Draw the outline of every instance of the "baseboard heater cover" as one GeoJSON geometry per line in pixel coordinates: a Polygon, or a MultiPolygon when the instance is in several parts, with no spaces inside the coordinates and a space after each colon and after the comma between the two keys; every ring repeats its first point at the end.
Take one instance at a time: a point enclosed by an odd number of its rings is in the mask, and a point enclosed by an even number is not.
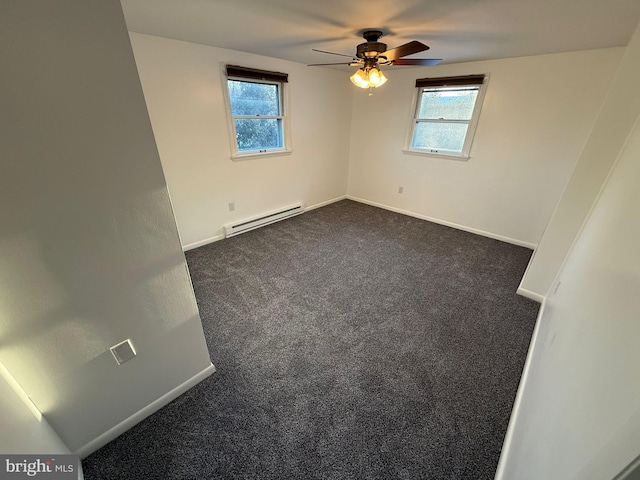
{"type": "Polygon", "coordinates": [[[300,203],[295,205],[290,206],[255,217],[224,226],[225,238],[227,238],[267,225],[304,213],[305,209],[304,204],[300,203]]]}

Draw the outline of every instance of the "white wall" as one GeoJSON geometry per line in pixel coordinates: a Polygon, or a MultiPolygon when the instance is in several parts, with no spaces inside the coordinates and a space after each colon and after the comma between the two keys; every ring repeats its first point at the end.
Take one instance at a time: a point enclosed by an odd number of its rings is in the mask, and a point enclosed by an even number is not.
{"type": "Polygon", "coordinates": [[[530,357],[526,378],[521,386],[519,406],[514,411],[498,474],[497,480],[519,479],[580,480],[611,479],[638,455],[640,442],[640,383],[638,379],[640,360],[640,299],[640,257],[637,252],[640,241],[640,225],[638,221],[640,170],[640,115],[616,165],[554,284],[560,284],[556,293],[548,295],[530,357]]]}
{"type": "MultiPolygon", "coordinates": [[[[640,198],[637,187],[640,176],[640,95],[635,87],[639,81],[640,26],[627,47],[609,94],[570,183],[549,227],[557,230],[556,218],[571,209],[579,213],[586,210],[584,222],[543,305],[512,415],[496,479],[611,479],[637,456],[640,443],[640,385],[637,380],[640,355],[637,346],[640,336],[638,291],[640,286],[640,262],[637,252],[640,230],[637,220],[640,198]],[[602,171],[613,164],[613,169],[602,171]]],[[[567,249],[565,235],[571,241],[569,227],[563,233],[544,234],[550,248],[567,249]]],[[[557,262],[549,265],[551,276],[558,268],[557,262]]]]}
{"type": "Polygon", "coordinates": [[[3,3],[0,29],[2,81],[0,127],[2,132],[0,194],[0,361],[32,400],[70,450],[85,455],[212,371],[199,317],[131,49],[119,1],[33,0],[3,3]],[[130,337],[138,353],[136,358],[118,367],[108,348],[130,337]]]}
{"type": "Polygon", "coordinates": [[[53,430],[46,420],[29,400],[24,392],[0,363],[0,425],[2,425],[2,435],[0,435],[0,454],[67,454],[71,453],[67,447],[53,430]]]}
{"type": "Polygon", "coordinates": [[[624,49],[608,49],[419,68],[389,68],[385,71],[390,81],[368,98],[366,90],[354,92],[354,101],[348,195],[378,204],[530,247],[538,242],[585,143],[624,49]],[[402,150],[409,126],[416,78],[473,74],[490,74],[489,84],[469,160],[465,162],[453,160],[404,154],[402,150]],[[404,186],[404,194],[398,194],[398,186],[404,186]]]}
{"type": "Polygon", "coordinates": [[[183,245],[187,247],[196,246],[221,237],[223,225],[301,201],[310,207],[346,195],[352,87],[345,73],[245,53],[131,32],[131,40],[162,163],[167,180],[183,245]],[[226,88],[222,73],[227,63],[288,73],[293,153],[289,155],[232,161],[229,135],[222,89],[226,88]],[[235,212],[228,212],[228,202],[235,202],[235,212]]]}
{"type": "Polygon", "coordinates": [[[546,295],[588,212],[607,174],[618,155],[623,142],[632,127],[636,117],[640,112],[640,97],[636,94],[640,83],[640,27],[638,27],[625,52],[588,141],[582,152],[578,163],[538,246],[520,285],[520,291],[533,293],[538,296],[546,295]]]}

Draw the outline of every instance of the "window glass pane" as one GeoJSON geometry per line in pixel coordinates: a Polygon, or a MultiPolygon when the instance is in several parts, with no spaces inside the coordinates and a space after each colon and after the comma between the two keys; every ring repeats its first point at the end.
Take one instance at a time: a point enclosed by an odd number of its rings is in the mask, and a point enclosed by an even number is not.
{"type": "Polygon", "coordinates": [[[471,89],[467,88],[441,89],[436,91],[424,89],[422,95],[417,118],[460,120],[467,120],[471,119],[478,91],[475,87],[471,89]]]}
{"type": "Polygon", "coordinates": [[[234,80],[228,80],[228,84],[232,115],[255,115],[276,116],[280,115],[279,104],[278,85],[249,82],[234,80]]]}
{"type": "Polygon", "coordinates": [[[283,148],[282,136],[281,119],[236,119],[235,123],[237,143],[239,151],[256,150],[279,148],[283,148]]]}
{"type": "Polygon", "coordinates": [[[441,151],[461,153],[463,148],[465,138],[468,125],[467,123],[422,122],[417,122],[415,125],[412,142],[412,147],[426,149],[441,151]]]}

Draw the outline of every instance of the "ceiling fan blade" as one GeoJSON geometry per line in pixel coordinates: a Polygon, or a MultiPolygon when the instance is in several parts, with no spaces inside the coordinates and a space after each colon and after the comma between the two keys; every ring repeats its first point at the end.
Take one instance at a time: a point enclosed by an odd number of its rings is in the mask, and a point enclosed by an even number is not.
{"type": "Polygon", "coordinates": [[[306,66],[319,66],[336,65],[351,65],[355,62],[348,62],[342,63],[325,63],[309,64],[306,66]]]}
{"type": "Polygon", "coordinates": [[[423,66],[431,66],[439,64],[443,59],[397,59],[392,62],[393,65],[406,66],[414,65],[423,66]]]}
{"type": "Polygon", "coordinates": [[[315,49],[313,49],[311,50],[317,52],[322,53],[329,54],[353,58],[353,56],[351,55],[342,54],[338,53],[321,50],[315,49]]]}
{"type": "Polygon", "coordinates": [[[417,53],[428,50],[429,47],[418,41],[412,41],[392,49],[386,51],[380,54],[380,56],[386,57],[388,61],[393,61],[401,57],[417,53]]]}

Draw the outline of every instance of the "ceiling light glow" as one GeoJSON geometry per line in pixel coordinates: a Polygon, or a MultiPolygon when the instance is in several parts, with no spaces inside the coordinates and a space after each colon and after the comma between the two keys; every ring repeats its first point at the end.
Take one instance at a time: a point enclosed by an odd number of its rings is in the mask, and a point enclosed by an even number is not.
{"type": "Polygon", "coordinates": [[[355,85],[361,88],[376,88],[384,84],[387,80],[386,76],[376,66],[371,68],[360,68],[350,78],[351,82],[355,85]]]}

